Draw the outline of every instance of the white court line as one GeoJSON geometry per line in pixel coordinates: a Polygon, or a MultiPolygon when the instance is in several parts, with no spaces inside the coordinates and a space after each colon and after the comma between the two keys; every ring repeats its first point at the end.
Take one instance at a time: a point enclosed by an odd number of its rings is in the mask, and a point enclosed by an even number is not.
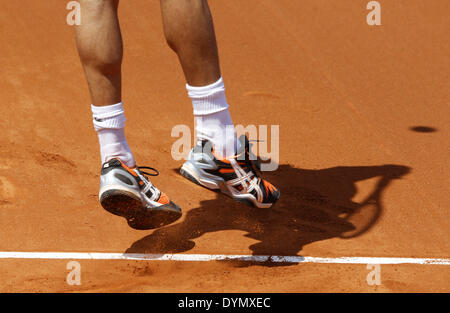
{"type": "Polygon", "coordinates": [[[450,265],[450,258],[407,258],[385,257],[345,257],[331,258],[315,257],[293,256],[246,255],[222,255],[200,254],[144,254],[122,253],[111,253],[55,252],[0,252],[0,259],[71,259],[104,260],[132,260],[155,261],[232,261],[259,262],[290,263],[317,263],[340,264],[408,264],[431,265],[450,265]]]}

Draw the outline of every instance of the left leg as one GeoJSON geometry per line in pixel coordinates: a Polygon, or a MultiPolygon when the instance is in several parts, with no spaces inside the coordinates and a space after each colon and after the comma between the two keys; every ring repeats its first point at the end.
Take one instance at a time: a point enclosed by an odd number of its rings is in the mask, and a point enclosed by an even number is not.
{"type": "Polygon", "coordinates": [[[161,0],[161,7],[165,34],[168,44],[177,54],[186,77],[188,93],[192,100],[194,111],[197,137],[198,141],[196,146],[190,154],[189,159],[182,167],[181,174],[193,181],[210,189],[218,189],[237,200],[248,203],[261,208],[271,207],[278,199],[280,195],[279,190],[266,181],[260,178],[256,170],[257,164],[249,155],[249,141],[244,141],[238,146],[234,129],[225,95],[225,89],[220,72],[218,52],[212,19],[207,0],[161,0]]]}
{"type": "Polygon", "coordinates": [[[186,88],[192,100],[195,119],[195,127],[197,138],[210,141],[218,155],[225,157],[233,156],[236,152],[236,135],[225,95],[225,89],[220,70],[218,52],[212,17],[207,0],[160,0],[164,31],[168,45],[177,54],[187,82],[186,88]]]}

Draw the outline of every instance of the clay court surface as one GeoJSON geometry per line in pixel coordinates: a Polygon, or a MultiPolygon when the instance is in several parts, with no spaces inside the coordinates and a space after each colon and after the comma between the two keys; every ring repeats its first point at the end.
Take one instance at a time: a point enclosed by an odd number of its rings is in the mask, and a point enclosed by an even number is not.
{"type": "MultiPolygon", "coordinates": [[[[176,173],[182,162],[171,159],[172,129],[177,124],[193,125],[192,108],[186,94],[184,78],[176,57],[164,42],[158,1],[122,1],[120,11],[125,48],[124,73],[124,101],[127,119],[127,137],[139,165],[150,165],[162,174],[151,180],[183,208],[183,217],[173,224],[157,230],[133,230],[124,219],[106,213],[97,201],[100,161],[97,138],[91,122],[90,99],[75,46],[72,28],[66,24],[66,1],[3,1],[0,12],[0,96],[1,100],[0,145],[0,252],[99,252],[103,253],[306,256],[319,258],[369,257],[450,259],[449,185],[450,25],[448,0],[382,1],[382,25],[370,27],[366,22],[366,0],[339,0],[220,0],[211,2],[230,107],[235,124],[280,125],[280,165],[278,171],[263,174],[281,190],[281,199],[272,210],[256,210],[193,184],[176,173]]],[[[368,286],[366,264],[206,261],[77,260],[81,265],[81,287],[66,284],[67,260],[0,258],[0,292],[112,292],[450,292],[449,264],[405,264],[381,265],[381,285],[368,286]]]]}

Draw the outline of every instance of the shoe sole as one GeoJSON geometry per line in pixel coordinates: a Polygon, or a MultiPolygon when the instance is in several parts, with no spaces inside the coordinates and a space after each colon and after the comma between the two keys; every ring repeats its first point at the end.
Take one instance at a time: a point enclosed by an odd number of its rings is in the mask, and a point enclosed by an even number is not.
{"type": "Polygon", "coordinates": [[[192,164],[186,162],[180,169],[180,174],[189,180],[193,182],[198,185],[213,191],[220,191],[224,194],[233,199],[237,201],[254,207],[261,208],[268,208],[272,207],[275,203],[259,203],[255,200],[244,197],[237,197],[230,193],[225,185],[225,182],[212,182],[211,180],[207,180],[206,183],[202,183],[200,179],[200,175],[197,171],[192,164]]]}
{"type": "Polygon", "coordinates": [[[134,194],[121,190],[114,189],[103,192],[100,198],[100,202],[103,208],[110,213],[125,218],[130,227],[135,229],[144,230],[158,228],[172,223],[182,216],[181,212],[159,208],[145,208],[142,204],[141,200],[137,198],[134,194]]]}

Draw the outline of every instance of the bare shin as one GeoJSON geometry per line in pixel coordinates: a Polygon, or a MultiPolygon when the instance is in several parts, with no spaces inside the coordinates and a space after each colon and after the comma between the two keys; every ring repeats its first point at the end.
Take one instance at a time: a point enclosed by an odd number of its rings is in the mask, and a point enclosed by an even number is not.
{"type": "Polygon", "coordinates": [[[90,91],[92,103],[97,106],[102,106],[114,104],[121,101],[121,66],[123,54],[122,40],[117,13],[119,0],[80,0],[82,17],[81,25],[76,27],[76,40],[78,50],[90,91]]]}

